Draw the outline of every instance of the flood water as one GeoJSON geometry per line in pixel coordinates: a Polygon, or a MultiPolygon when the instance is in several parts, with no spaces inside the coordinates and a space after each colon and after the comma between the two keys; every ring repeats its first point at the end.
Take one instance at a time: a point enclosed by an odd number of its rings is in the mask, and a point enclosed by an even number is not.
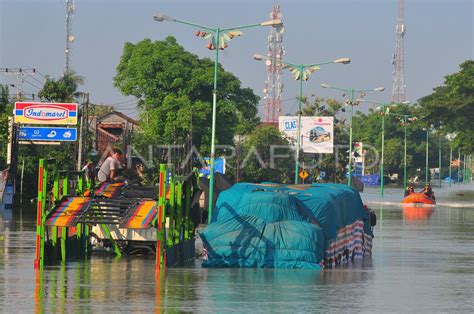
{"type": "Polygon", "coordinates": [[[438,203],[437,207],[405,208],[400,207],[401,190],[386,188],[383,201],[377,189],[370,188],[361,194],[364,202],[376,210],[377,218],[372,258],[361,263],[349,265],[343,268],[320,270],[238,269],[203,269],[199,263],[183,268],[168,269],[160,279],[155,278],[153,258],[132,257],[119,259],[95,255],[90,259],[47,268],[42,272],[35,272],[33,265],[35,249],[34,209],[28,209],[0,212],[0,312],[48,312],[71,313],[116,311],[139,312],[328,312],[474,312],[474,183],[440,188],[434,188],[438,203]]]}

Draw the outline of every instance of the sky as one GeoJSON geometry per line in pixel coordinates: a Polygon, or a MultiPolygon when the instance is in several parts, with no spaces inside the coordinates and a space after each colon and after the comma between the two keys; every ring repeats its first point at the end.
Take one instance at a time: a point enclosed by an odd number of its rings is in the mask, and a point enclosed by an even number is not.
{"type": "MultiPolygon", "coordinates": [[[[224,28],[267,21],[274,2],[280,4],[285,28],[283,35],[284,60],[298,64],[317,63],[343,57],[352,58],[350,65],[332,64],[324,66],[303,83],[303,95],[315,94],[320,97],[343,98],[340,92],[321,88],[322,83],[343,88],[368,89],[383,86],[386,91],[369,93],[364,98],[377,102],[387,102],[391,99],[393,80],[391,59],[395,49],[395,31],[398,4],[396,0],[284,0],[278,2],[263,0],[207,0],[203,1],[179,0],[75,0],[75,11],[72,22],[72,32],[76,39],[72,45],[71,68],[86,79],[80,91],[89,92],[91,103],[114,104],[118,110],[133,116],[137,115],[134,98],[123,95],[112,86],[125,41],[135,43],[145,38],[160,40],[173,35],[184,48],[201,57],[214,58],[214,52],[207,49],[205,40],[193,36],[196,28],[172,22],[159,23],[152,19],[154,12],[160,12],[179,19],[213,27],[224,28]]],[[[405,71],[406,99],[413,102],[430,93],[434,87],[442,85],[446,75],[457,72],[461,63],[468,59],[474,59],[474,0],[405,0],[405,71]]],[[[37,93],[46,74],[58,79],[65,69],[66,0],[0,0],[0,68],[35,68],[39,72],[33,76],[27,74],[21,88],[26,93],[37,93]]],[[[259,110],[262,115],[264,108],[263,91],[266,74],[264,63],[253,60],[254,53],[266,54],[269,28],[260,27],[244,30],[244,36],[232,40],[227,49],[220,53],[219,61],[227,71],[234,73],[241,81],[243,87],[251,87],[260,98],[259,110]]],[[[283,114],[295,113],[299,85],[289,72],[283,72],[282,77],[284,86],[283,95],[283,114]]],[[[14,76],[0,73],[0,84],[15,84],[14,76]]],[[[364,111],[368,105],[362,104],[360,110],[364,111]]]]}

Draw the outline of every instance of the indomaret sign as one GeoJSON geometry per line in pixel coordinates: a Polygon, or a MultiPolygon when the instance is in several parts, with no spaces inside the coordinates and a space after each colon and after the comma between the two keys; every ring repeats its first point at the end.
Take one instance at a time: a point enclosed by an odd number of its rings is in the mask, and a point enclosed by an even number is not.
{"type": "Polygon", "coordinates": [[[77,125],[77,115],[78,105],[74,103],[52,103],[30,102],[15,102],[14,115],[15,123],[26,124],[56,125],[77,125]]]}

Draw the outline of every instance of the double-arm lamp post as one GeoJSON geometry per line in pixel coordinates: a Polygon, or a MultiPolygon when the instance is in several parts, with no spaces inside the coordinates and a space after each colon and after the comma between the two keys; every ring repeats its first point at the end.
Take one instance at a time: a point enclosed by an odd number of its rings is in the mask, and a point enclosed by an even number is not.
{"type": "Polygon", "coordinates": [[[196,31],[195,35],[209,40],[209,41],[206,47],[210,50],[215,50],[214,78],[213,91],[212,120],[211,149],[209,194],[208,207],[208,223],[211,223],[214,203],[214,180],[215,158],[215,144],[216,122],[217,100],[217,82],[218,64],[219,50],[223,50],[228,47],[227,43],[235,37],[242,35],[241,29],[252,28],[262,26],[282,27],[282,21],[278,19],[271,20],[259,23],[237,26],[228,28],[210,27],[178,19],[159,13],[155,13],[153,17],[155,21],[161,22],[166,21],[179,23],[199,28],[203,30],[196,31]]]}
{"type": "MultiPolygon", "coordinates": [[[[388,113],[389,115],[390,108],[395,107],[401,103],[398,103],[393,102],[389,103],[381,103],[369,101],[362,99],[358,99],[355,101],[360,102],[364,102],[372,104],[379,105],[378,111],[379,109],[381,116],[382,114],[382,122],[381,145],[381,149],[380,172],[380,192],[382,197],[384,197],[384,145],[385,121],[385,117],[388,113]]],[[[404,101],[406,102],[402,102],[401,104],[408,104],[411,102],[408,101],[404,101]]],[[[405,143],[406,145],[406,140],[405,143]]],[[[406,151],[406,146],[405,149],[406,151]]]]}
{"type": "Polygon", "coordinates": [[[384,87],[379,87],[371,89],[353,89],[355,88],[348,89],[337,87],[332,86],[327,84],[321,84],[321,87],[326,88],[342,91],[346,92],[350,94],[350,98],[346,102],[346,104],[351,106],[350,123],[350,128],[349,151],[349,161],[348,159],[349,164],[348,185],[351,186],[352,180],[352,132],[353,128],[352,124],[353,116],[353,106],[358,104],[355,99],[355,93],[362,93],[375,91],[380,92],[384,91],[384,87]]]}
{"type": "Polygon", "coordinates": [[[302,97],[303,87],[302,82],[308,80],[310,75],[316,71],[319,70],[321,65],[337,63],[336,64],[350,64],[350,58],[341,58],[331,61],[309,64],[296,64],[280,60],[280,59],[267,58],[259,54],[255,54],[254,59],[258,61],[265,59],[268,64],[266,65],[271,65],[271,62],[275,62],[277,66],[283,65],[282,68],[287,69],[294,75],[294,79],[299,81],[298,113],[297,143],[296,152],[295,175],[295,184],[299,184],[299,164],[300,160],[301,140],[301,129],[302,103],[302,97]]]}

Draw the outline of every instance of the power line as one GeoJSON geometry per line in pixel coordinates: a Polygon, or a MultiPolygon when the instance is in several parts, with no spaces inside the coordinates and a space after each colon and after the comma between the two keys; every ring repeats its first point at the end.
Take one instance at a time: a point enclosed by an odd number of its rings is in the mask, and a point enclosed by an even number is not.
{"type": "Polygon", "coordinates": [[[25,79],[27,78],[22,79],[25,80],[23,81],[34,87],[40,90],[43,88],[39,87],[32,83],[27,80],[25,79]]]}

